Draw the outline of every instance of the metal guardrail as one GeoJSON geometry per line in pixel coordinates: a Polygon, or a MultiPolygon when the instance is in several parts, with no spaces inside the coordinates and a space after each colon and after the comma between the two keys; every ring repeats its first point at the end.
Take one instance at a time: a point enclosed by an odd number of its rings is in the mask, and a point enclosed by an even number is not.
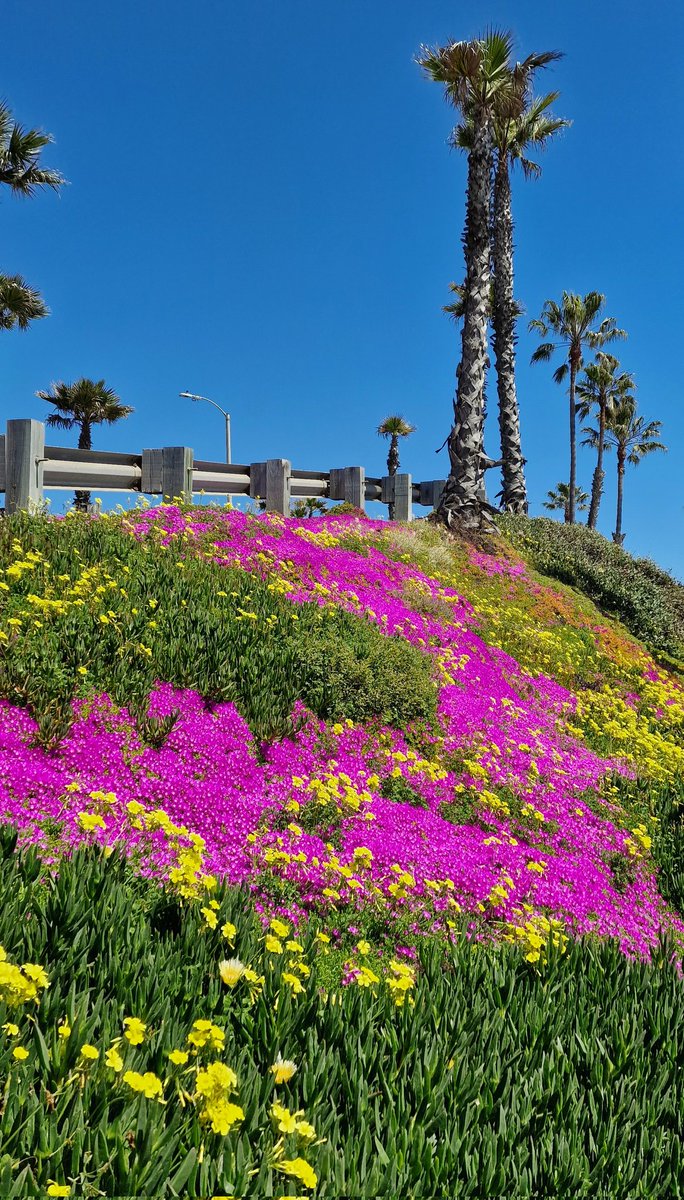
{"type": "Polygon", "coordinates": [[[410,473],[368,478],[363,467],[356,466],[317,471],[293,469],[288,459],[276,459],[248,464],[229,464],[207,460],[194,460],[193,450],[184,446],[142,450],[140,454],[79,450],[45,444],[45,424],[31,419],[8,420],[6,435],[0,437],[0,492],[4,491],[6,512],[39,507],[46,489],[106,492],[132,492],[187,500],[198,493],[246,496],[265,500],[267,510],[289,514],[292,499],[314,497],[345,501],[363,510],[368,500],[394,505],[395,520],[411,521],[413,504],[436,507],[446,481],[442,479],[413,483],[410,473]]]}

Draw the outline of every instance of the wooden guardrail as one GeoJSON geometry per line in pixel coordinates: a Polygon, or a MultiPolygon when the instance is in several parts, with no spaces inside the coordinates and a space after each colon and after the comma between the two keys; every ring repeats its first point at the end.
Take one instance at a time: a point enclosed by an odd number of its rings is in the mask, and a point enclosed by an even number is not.
{"type": "Polygon", "coordinates": [[[0,436],[0,492],[4,492],[6,512],[36,509],[43,503],[45,489],[108,492],[129,492],[188,500],[197,493],[243,496],[265,500],[267,510],[289,515],[291,499],[314,497],[347,502],[363,510],[367,500],[394,505],[395,520],[411,521],[413,504],[436,507],[445,483],[444,479],[413,483],[410,474],[398,473],[393,476],[368,477],[363,467],[353,466],[321,471],[295,470],[288,459],[275,459],[247,464],[232,464],[196,459],[189,447],[176,446],[144,450],[139,454],[79,450],[45,444],[45,424],[31,419],[8,420],[5,436],[0,436]]]}

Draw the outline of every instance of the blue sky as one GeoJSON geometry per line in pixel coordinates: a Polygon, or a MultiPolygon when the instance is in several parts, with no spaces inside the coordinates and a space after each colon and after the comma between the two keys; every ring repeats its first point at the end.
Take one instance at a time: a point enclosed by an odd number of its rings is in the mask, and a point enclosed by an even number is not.
{"type": "MultiPolygon", "coordinates": [[[[370,474],[383,473],[384,447],[373,430],[387,413],[399,411],[419,426],[402,459],[417,480],[444,475],[447,456],[434,454],[447,433],[460,340],[441,310],[451,280],[462,278],[465,162],[445,144],[454,119],[437,86],[424,80],[412,59],[420,44],[474,36],[489,22],[514,30],[520,58],[533,49],[558,48],[566,57],[540,83],[562,93],[555,110],[574,124],[544,156],[540,182],[514,181],[518,295],[530,317],[563,289],[606,292],[607,309],[630,334],[617,353],[636,378],[642,413],[662,420],[668,455],[655,455],[629,474],[625,500],[626,545],[684,576],[683,496],[684,419],[673,351],[681,336],[679,297],[682,277],[681,198],[684,163],[679,114],[679,58],[667,52],[684,34],[684,10],[673,2],[661,7],[657,31],[651,8],[636,0],[555,4],[501,0],[466,6],[440,0],[326,0],[188,1],[4,0],[1,92],[23,124],[43,126],[56,138],[45,159],[71,180],[61,197],[0,198],[1,270],[21,273],[44,293],[53,315],[24,334],[1,334],[2,417],[43,415],[34,393],[56,379],[103,376],[137,412],[119,429],[99,431],[96,446],[128,450],[164,444],[191,444],[197,457],[222,457],[222,428],[216,411],[177,398],[183,388],[210,396],[232,411],[234,460],[253,461],[282,456],[307,469],[363,463],[370,474]]],[[[528,365],[536,340],[520,327],[519,389],[532,511],[538,514],[547,489],[567,477],[567,400],[548,367],[528,365]]],[[[614,521],[614,463],[611,459],[600,527],[609,535],[614,521]]],[[[588,489],[593,464],[587,450],[580,461],[580,483],[588,489]]],[[[491,425],[487,449],[496,457],[496,427],[491,425]]]]}

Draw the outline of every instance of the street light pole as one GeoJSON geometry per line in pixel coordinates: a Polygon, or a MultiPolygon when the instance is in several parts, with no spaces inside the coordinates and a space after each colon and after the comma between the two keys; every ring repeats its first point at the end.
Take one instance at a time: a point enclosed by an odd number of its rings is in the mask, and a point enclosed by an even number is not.
{"type": "MultiPolygon", "coordinates": [[[[231,421],[230,414],[214,401],[207,397],[185,391],[179,393],[180,397],[189,399],[194,402],[202,401],[208,403],[214,407],[223,415],[225,422],[225,460],[227,464],[231,464],[231,421]]],[[[228,503],[232,504],[232,498],[229,493],[226,498],[228,503]]]]}

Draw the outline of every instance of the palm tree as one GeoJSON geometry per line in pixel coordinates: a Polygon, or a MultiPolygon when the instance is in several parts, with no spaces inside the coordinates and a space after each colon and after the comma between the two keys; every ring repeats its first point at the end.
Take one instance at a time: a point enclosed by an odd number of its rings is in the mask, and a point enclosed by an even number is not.
{"type": "MultiPolygon", "coordinates": [[[[528,505],[520,433],[520,423],[515,374],[515,323],[522,310],[514,298],[513,229],[509,164],[519,163],[525,178],[539,178],[541,167],[529,157],[530,149],[543,149],[550,139],[571,122],[551,116],[547,111],[559,96],[558,91],[539,98],[530,98],[527,93],[534,71],[560,58],[561,54],[555,51],[530,56],[519,70],[518,77],[523,90],[524,108],[519,112],[520,98],[514,95],[512,104],[505,96],[497,108],[493,124],[493,138],[495,153],[491,218],[493,283],[491,300],[493,343],[496,365],[500,432],[503,464],[501,506],[505,511],[526,514],[528,505]]],[[[472,125],[469,121],[458,125],[451,136],[451,144],[468,152],[472,145],[472,125]]],[[[446,307],[452,314],[458,305],[446,307]]]]}
{"type": "Polygon", "coordinates": [[[564,347],[568,359],[554,371],[554,381],[559,384],[569,375],[570,465],[568,523],[575,523],[576,447],[576,377],[583,364],[584,348],[598,349],[610,342],[627,336],[623,330],[617,328],[615,318],[602,318],[605,296],[597,292],[591,292],[584,296],[563,291],[560,305],[549,299],[544,304],[541,317],[528,323],[530,331],[535,331],[545,338],[551,333],[557,340],[542,343],[532,355],[532,363],[549,361],[558,347],[564,347]]]}
{"type": "Polygon", "coordinates": [[[20,275],[11,276],[0,274],[0,329],[8,330],[16,327],[22,330],[26,330],[31,321],[48,316],[49,311],[38,291],[31,288],[20,275]]]}
{"type": "MultiPolygon", "coordinates": [[[[619,545],[623,544],[625,535],[622,531],[623,499],[623,492],[625,469],[626,463],[637,466],[644,456],[655,451],[666,451],[667,447],[658,440],[661,430],[661,421],[653,421],[646,423],[645,418],[636,415],[636,402],[633,396],[628,394],[622,401],[607,414],[605,440],[606,449],[615,447],[617,455],[617,491],[616,528],[612,535],[613,541],[619,545]]],[[[582,431],[587,435],[582,444],[598,448],[599,430],[589,427],[582,431]]]]}
{"type": "Polygon", "coordinates": [[[596,361],[586,366],[583,379],[577,383],[577,395],[579,399],[577,410],[580,421],[585,421],[593,409],[597,410],[599,419],[596,443],[597,461],[592,480],[591,502],[587,524],[589,528],[596,529],[604,479],[603,460],[607,416],[625,400],[633,397],[634,380],[631,374],[624,372],[616,374],[619,364],[617,357],[600,350],[596,356],[596,361]]]}
{"type": "Polygon", "coordinates": [[[291,516],[300,519],[306,519],[321,515],[327,512],[327,506],[324,501],[317,497],[302,497],[293,501],[291,505],[291,516]]]}
{"type": "MultiPolygon", "coordinates": [[[[550,511],[563,510],[566,522],[569,508],[570,491],[567,483],[559,482],[555,490],[547,491],[548,500],[543,502],[543,506],[550,511]]],[[[577,486],[575,488],[575,506],[578,511],[586,511],[588,506],[587,502],[589,499],[589,495],[577,486]]]]}
{"type": "MultiPolygon", "coordinates": [[[[36,393],[39,398],[53,405],[56,411],[50,414],[45,421],[48,426],[67,430],[77,427],[79,431],[78,446],[79,450],[90,450],[92,446],[92,426],[101,423],[112,424],[130,415],[134,409],[121,403],[114,390],[105,386],[105,380],[94,381],[86,378],[81,378],[71,384],[63,382],[53,383],[51,391],[40,391],[36,393]]],[[[86,511],[90,502],[90,491],[75,491],[74,507],[81,511],[86,511]]]]}
{"type": "Polygon", "coordinates": [[[53,141],[51,136],[35,129],[26,130],[16,123],[8,106],[0,101],[0,183],[8,186],[14,194],[22,196],[31,196],[37,188],[47,187],[57,190],[66,182],[59,172],[40,166],[40,157],[43,149],[53,141]]]}
{"type": "MultiPolygon", "coordinates": [[[[399,448],[399,439],[409,437],[417,428],[399,415],[393,415],[385,418],[383,422],[378,426],[377,431],[379,436],[389,439],[390,443],[387,461],[388,474],[393,477],[397,472],[400,465],[399,448]]],[[[394,520],[395,508],[394,502],[390,502],[388,506],[390,520],[394,520]]]]}
{"type": "Polygon", "coordinates": [[[490,284],[489,253],[489,199],[493,153],[492,130],[496,101],[513,94],[514,80],[510,65],[512,34],[491,29],[481,38],[471,41],[452,42],[438,48],[421,47],[417,60],[429,79],[444,85],[446,97],[472,125],[472,146],[469,153],[464,241],[466,269],[461,359],[458,371],[453,426],[448,440],[450,472],[438,509],[438,516],[449,525],[456,515],[465,528],[478,528],[484,513],[481,491],[483,460],[483,400],[487,362],[487,325],[490,284]]]}

